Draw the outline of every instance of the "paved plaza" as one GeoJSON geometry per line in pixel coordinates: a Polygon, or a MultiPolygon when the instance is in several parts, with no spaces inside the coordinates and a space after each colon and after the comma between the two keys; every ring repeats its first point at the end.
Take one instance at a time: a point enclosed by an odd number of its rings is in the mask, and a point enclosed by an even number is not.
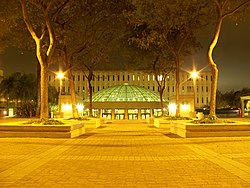
{"type": "Polygon", "coordinates": [[[114,121],[103,125],[100,128],[88,130],[86,134],[78,138],[70,139],[26,138],[0,138],[0,187],[24,187],[47,188],[63,187],[67,188],[74,187],[88,188],[115,187],[124,187],[129,188],[136,187],[140,188],[183,187],[209,187],[213,188],[218,187],[250,187],[250,137],[191,138],[193,139],[180,138],[163,129],[158,129],[144,122],[124,120],[122,123],[114,121]]]}

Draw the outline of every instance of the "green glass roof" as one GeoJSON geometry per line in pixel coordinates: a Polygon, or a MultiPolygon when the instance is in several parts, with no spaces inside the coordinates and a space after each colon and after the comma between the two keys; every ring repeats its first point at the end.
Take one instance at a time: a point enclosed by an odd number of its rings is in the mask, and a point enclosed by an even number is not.
{"type": "Polygon", "coordinates": [[[160,98],[158,93],[151,91],[142,87],[132,85],[124,84],[125,85],[114,86],[100,91],[94,94],[92,100],[94,102],[110,102],[129,101],[134,102],[132,101],[147,102],[160,102],[160,98]]]}

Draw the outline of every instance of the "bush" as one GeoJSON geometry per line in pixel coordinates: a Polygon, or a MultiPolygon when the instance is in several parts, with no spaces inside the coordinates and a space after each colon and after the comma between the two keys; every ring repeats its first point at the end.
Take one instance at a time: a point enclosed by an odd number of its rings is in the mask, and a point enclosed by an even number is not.
{"type": "Polygon", "coordinates": [[[34,124],[49,125],[61,125],[65,123],[62,122],[57,120],[49,119],[40,119],[38,120],[30,120],[24,123],[25,124],[34,124]]]}

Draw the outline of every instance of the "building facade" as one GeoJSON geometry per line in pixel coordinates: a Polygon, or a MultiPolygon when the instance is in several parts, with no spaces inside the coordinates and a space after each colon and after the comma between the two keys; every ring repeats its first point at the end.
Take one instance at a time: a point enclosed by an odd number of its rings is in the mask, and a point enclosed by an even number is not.
{"type": "MultiPolygon", "coordinates": [[[[94,71],[94,78],[92,82],[93,94],[104,89],[115,86],[122,85],[126,83],[130,85],[140,86],[151,91],[158,92],[159,88],[153,74],[150,74],[143,71],[110,71],[101,71],[94,71]]],[[[180,75],[180,96],[194,96],[195,94],[195,99],[194,103],[196,108],[203,108],[209,105],[210,99],[210,95],[212,76],[210,71],[201,71],[195,81],[190,77],[190,73],[181,70],[180,75]],[[196,91],[194,91],[194,86],[196,87],[196,91]]],[[[88,98],[88,85],[87,80],[85,76],[87,72],[81,71],[73,71],[76,94],[84,100],[88,98]]],[[[169,101],[174,100],[176,92],[175,83],[175,73],[170,73],[167,79],[166,88],[163,97],[165,101],[169,101]]],[[[60,82],[57,78],[56,73],[51,72],[49,75],[49,83],[54,86],[59,90],[60,86],[60,82]]],[[[66,77],[62,79],[62,94],[69,95],[70,93],[69,81],[66,77]]]]}

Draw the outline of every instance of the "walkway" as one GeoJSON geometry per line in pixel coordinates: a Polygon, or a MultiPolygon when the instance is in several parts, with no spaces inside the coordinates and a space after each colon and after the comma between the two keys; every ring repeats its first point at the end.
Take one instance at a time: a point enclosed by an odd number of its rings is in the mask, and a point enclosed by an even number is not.
{"type": "Polygon", "coordinates": [[[217,187],[221,188],[226,187],[250,187],[250,137],[222,138],[211,138],[187,139],[179,138],[163,130],[154,128],[145,123],[132,123],[128,121],[125,123],[113,122],[95,130],[91,130],[85,135],[79,138],[73,139],[55,139],[13,138],[9,139],[5,138],[0,138],[0,187],[28,187],[32,188],[67,187],[92,188],[111,187],[124,187],[128,188],[137,187],[143,188],[180,187],[217,187]]]}

